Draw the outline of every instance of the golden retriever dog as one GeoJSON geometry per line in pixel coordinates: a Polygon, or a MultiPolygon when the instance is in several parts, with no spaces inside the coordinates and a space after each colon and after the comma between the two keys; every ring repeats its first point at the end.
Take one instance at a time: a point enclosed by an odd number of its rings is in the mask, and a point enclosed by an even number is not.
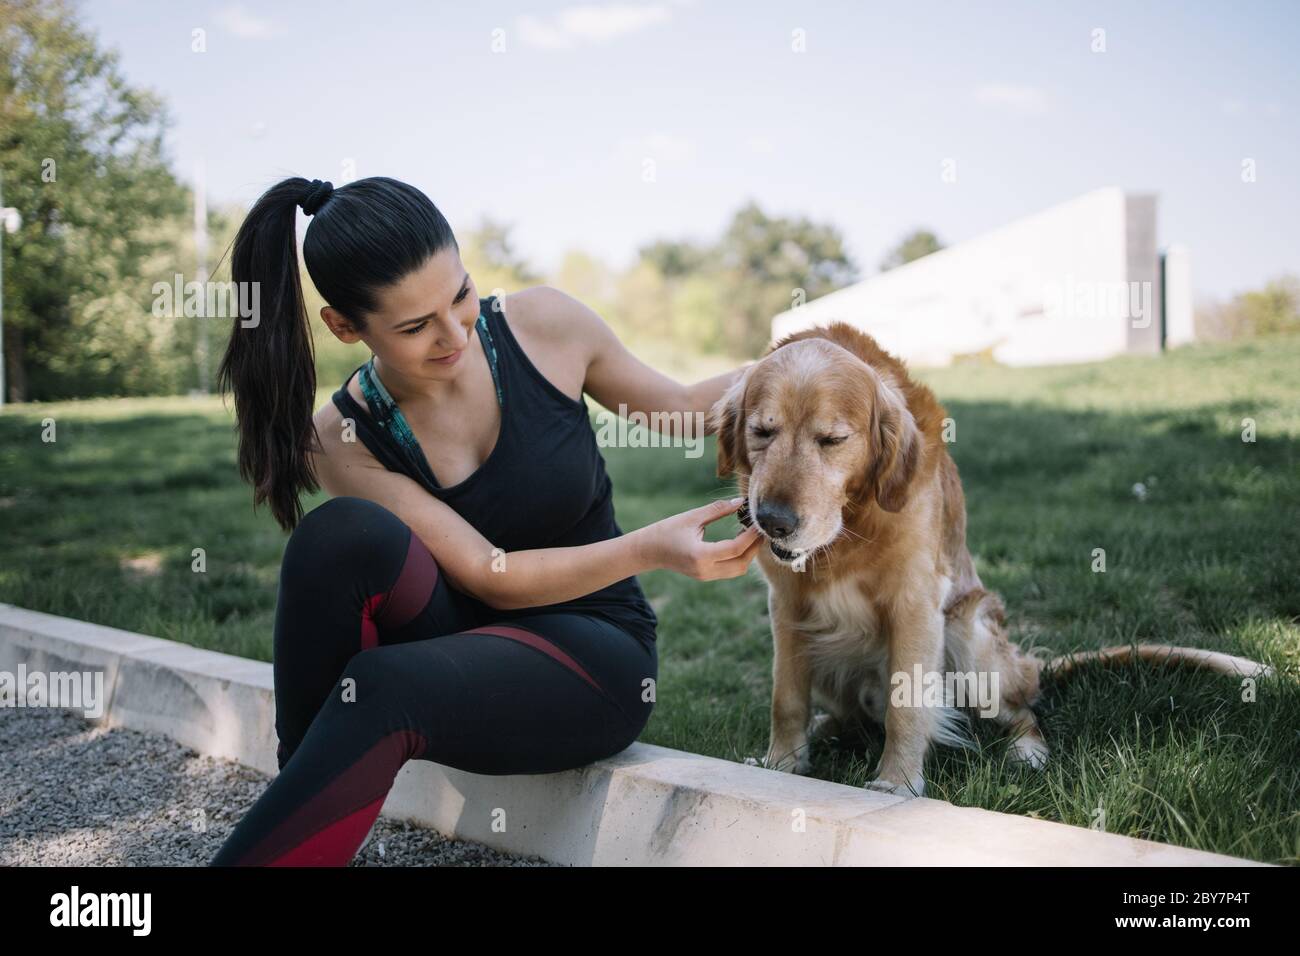
{"type": "Polygon", "coordinates": [[[972,709],[1008,728],[1015,759],[1042,767],[1049,752],[1033,711],[1044,667],[1066,670],[1084,660],[1119,662],[1133,658],[1199,665],[1228,674],[1263,675],[1272,671],[1255,662],[1215,652],[1158,645],[1120,647],[1049,660],[1026,653],[1008,640],[1001,599],[983,586],[967,549],[965,504],[959,474],[942,438],[946,413],[930,389],[910,378],[903,364],[854,327],[838,322],[785,336],[742,373],[709,412],[718,437],[718,477],[736,474],[745,500],[738,517],[757,526],[769,544],[759,552],[759,567],[768,584],[774,651],[770,741],[764,765],[785,772],[808,773],[810,740],[864,717],[885,725],[885,744],[869,787],[890,792],[923,794],[923,765],[932,742],[972,747],[966,715],[972,709]],[[827,712],[811,720],[814,704],[827,712]]]}

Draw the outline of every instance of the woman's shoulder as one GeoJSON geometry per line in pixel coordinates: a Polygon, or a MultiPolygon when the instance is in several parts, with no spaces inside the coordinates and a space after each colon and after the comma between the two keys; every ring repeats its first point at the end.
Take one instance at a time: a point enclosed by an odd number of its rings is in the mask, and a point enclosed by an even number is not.
{"type": "MultiPolygon", "coordinates": [[[[318,475],[344,463],[355,463],[369,459],[373,462],[373,456],[356,434],[357,424],[351,415],[339,408],[333,394],[315,413],[312,419],[318,442],[309,452],[309,456],[318,475]]],[[[349,384],[355,382],[354,376],[338,390],[342,392],[347,391],[349,384]]]]}
{"type": "Polygon", "coordinates": [[[342,434],[345,421],[345,417],[332,398],[326,402],[313,414],[313,424],[319,443],[319,449],[312,448],[313,454],[323,453],[328,455],[338,450],[338,446],[342,444],[342,434]]]}
{"type": "Polygon", "coordinates": [[[499,297],[500,311],[508,321],[512,332],[517,334],[521,331],[528,337],[545,341],[556,341],[568,338],[576,331],[575,322],[584,306],[566,293],[547,285],[537,285],[499,297]]]}
{"type": "Polygon", "coordinates": [[[313,421],[318,431],[326,429],[336,434],[351,416],[353,407],[359,407],[365,412],[364,395],[360,388],[360,365],[352,371],[341,385],[330,394],[328,399],[313,413],[313,421]]]}
{"type": "Polygon", "coordinates": [[[500,302],[504,322],[526,358],[544,381],[571,402],[580,403],[589,359],[583,346],[589,344],[591,338],[584,330],[580,317],[575,321],[575,309],[585,308],[570,296],[550,286],[535,286],[505,295],[500,302]]]}
{"type": "Polygon", "coordinates": [[[313,423],[318,433],[323,435],[327,433],[333,435],[339,432],[344,418],[343,412],[338,408],[332,395],[313,415],[313,423]]]}
{"type": "Polygon", "coordinates": [[[585,378],[585,369],[594,352],[610,333],[603,319],[589,307],[567,293],[550,286],[538,285],[506,295],[500,301],[501,310],[509,325],[510,330],[525,352],[539,354],[564,354],[566,367],[579,360],[585,378]]]}

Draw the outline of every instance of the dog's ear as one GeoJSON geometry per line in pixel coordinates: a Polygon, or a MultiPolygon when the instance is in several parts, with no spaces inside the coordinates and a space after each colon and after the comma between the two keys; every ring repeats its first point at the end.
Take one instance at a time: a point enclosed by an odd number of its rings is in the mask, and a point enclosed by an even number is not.
{"type": "Polygon", "coordinates": [[[721,397],[712,407],[709,414],[709,425],[717,434],[717,477],[726,477],[740,470],[744,471],[748,466],[744,417],[744,397],[751,366],[745,368],[733,381],[721,397]]]}
{"type": "Polygon", "coordinates": [[[873,463],[868,478],[873,488],[877,504],[884,510],[890,512],[900,512],[907,502],[911,482],[916,472],[921,450],[920,434],[913,416],[897,391],[877,378],[875,399],[872,410],[870,439],[874,445],[873,463]]]}

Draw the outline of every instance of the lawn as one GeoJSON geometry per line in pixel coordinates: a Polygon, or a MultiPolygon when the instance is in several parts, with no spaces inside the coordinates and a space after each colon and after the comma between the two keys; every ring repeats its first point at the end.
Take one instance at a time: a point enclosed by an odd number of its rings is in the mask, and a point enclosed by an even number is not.
{"type": "MultiPolygon", "coordinates": [[[[969,544],[984,582],[1004,595],[1015,640],[1063,651],[1139,640],[1211,647],[1269,662],[1281,672],[1245,701],[1239,679],[1142,667],[1080,673],[1047,688],[1039,712],[1054,758],[1041,773],[1009,765],[997,732],[980,727],[981,752],[936,749],[926,768],[928,796],[1271,862],[1300,861],[1300,337],[1229,346],[1192,346],[1161,357],[1027,370],[969,366],[923,372],[956,423],[953,453],[962,474],[969,513],[969,544]],[[1105,573],[1093,571],[1098,548],[1105,550],[1105,573]]],[[[0,412],[0,601],[269,661],[281,532],[237,478],[230,413],[215,399],[167,398],[12,406],[0,412]],[[205,551],[206,574],[191,571],[195,548],[205,551]],[[41,441],[45,418],[55,421],[57,441],[41,441]]],[[[659,704],[641,740],[733,760],[761,756],[767,743],[771,656],[764,584],[755,566],[745,578],[705,584],[659,570],[640,579],[661,617],[659,704]]],[[[733,485],[715,477],[712,439],[701,458],[686,458],[682,448],[605,449],[624,531],[725,495],[733,485]]],[[[814,776],[861,786],[881,749],[882,734],[829,742],[813,753],[814,776]]],[[[729,517],[710,538],[738,530],[729,517]]]]}

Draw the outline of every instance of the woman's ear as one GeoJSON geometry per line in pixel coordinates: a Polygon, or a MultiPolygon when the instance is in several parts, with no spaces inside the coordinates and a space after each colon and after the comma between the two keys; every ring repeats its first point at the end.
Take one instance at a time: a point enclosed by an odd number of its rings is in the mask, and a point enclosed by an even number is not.
{"type": "Polygon", "coordinates": [[[917,469],[921,449],[920,436],[915,420],[899,393],[873,373],[876,383],[876,392],[872,410],[871,440],[875,446],[869,478],[878,506],[889,512],[900,512],[907,502],[911,483],[917,469]]]}
{"type": "Polygon", "coordinates": [[[360,335],[351,321],[339,311],[330,306],[323,306],[320,312],[321,319],[334,335],[342,342],[351,344],[361,340],[360,335]]]}
{"type": "Polygon", "coordinates": [[[709,422],[717,436],[717,477],[726,477],[739,470],[747,474],[748,463],[746,442],[744,430],[744,394],[750,371],[748,367],[735,378],[721,397],[712,407],[709,414],[709,422]]]}

